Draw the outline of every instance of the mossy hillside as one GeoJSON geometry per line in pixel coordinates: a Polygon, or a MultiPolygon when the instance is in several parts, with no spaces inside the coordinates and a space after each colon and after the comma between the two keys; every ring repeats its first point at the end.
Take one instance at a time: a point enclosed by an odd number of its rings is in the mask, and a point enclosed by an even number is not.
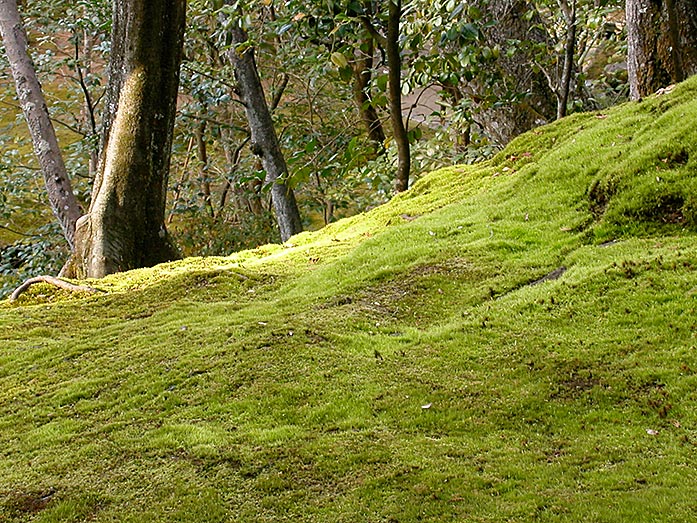
{"type": "Polygon", "coordinates": [[[0,310],[0,514],[9,521],[614,521],[690,521],[696,511],[697,377],[697,254],[693,190],[697,82],[692,80],[666,95],[598,114],[577,115],[523,136],[490,162],[475,167],[454,167],[433,173],[385,206],[316,232],[299,235],[283,246],[266,246],[225,258],[191,259],[90,282],[106,293],[78,297],[41,285],[0,310]]]}

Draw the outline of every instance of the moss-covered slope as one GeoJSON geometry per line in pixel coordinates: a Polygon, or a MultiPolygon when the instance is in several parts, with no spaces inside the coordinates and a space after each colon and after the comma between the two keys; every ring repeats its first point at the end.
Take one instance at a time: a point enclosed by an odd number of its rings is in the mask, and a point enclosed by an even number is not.
{"type": "Polygon", "coordinates": [[[691,521],[697,512],[697,269],[697,77],[666,94],[600,114],[576,115],[522,136],[489,163],[432,172],[387,205],[315,233],[299,235],[283,246],[267,246],[226,258],[192,259],[91,282],[105,294],[80,296],[38,285],[14,303],[0,306],[0,521],[309,521],[315,522],[398,521],[691,521]]]}

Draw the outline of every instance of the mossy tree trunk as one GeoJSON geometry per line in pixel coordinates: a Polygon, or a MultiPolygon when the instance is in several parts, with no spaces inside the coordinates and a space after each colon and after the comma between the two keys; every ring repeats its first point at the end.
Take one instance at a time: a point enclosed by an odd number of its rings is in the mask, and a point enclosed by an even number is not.
{"type": "Polygon", "coordinates": [[[42,91],[31,59],[28,54],[27,38],[18,9],[16,0],[0,0],[0,31],[15,83],[19,101],[29,128],[35,153],[42,171],[50,205],[62,228],[64,235],[72,251],[74,245],[74,237],[76,222],[83,212],[73,192],[42,91]]]}
{"type": "Polygon", "coordinates": [[[152,265],[178,257],[164,225],[166,195],[185,21],[186,0],[113,0],[112,52],[110,61],[100,165],[93,189],[89,213],[78,220],[76,231],[76,249],[73,266],[77,277],[102,277],[111,273],[152,265]]]}
{"type": "Polygon", "coordinates": [[[626,0],[627,41],[628,45],[628,71],[630,87],[630,97],[636,100],[672,83],[681,81],[697,72],[697,7],[694,0],[626,0]]]}
{"type": "Polygon", "coordinates": [[[240,26],[241,20],[236,18],[231,20],[223,19],[223,23],[228,24],[233,46],[226,54],[234,68],[236,84],[243,102],[250,129],[252,152],[260,158],[266,175],[265,182],[271,185],[272,202],[282,241],[286,241],[293,235],[302,231],[302,222],[294,194],[288,183],[288,172],[287,165],[279,144],[254,57],[254,47],[249,40],[246,31],[240,26]]]}

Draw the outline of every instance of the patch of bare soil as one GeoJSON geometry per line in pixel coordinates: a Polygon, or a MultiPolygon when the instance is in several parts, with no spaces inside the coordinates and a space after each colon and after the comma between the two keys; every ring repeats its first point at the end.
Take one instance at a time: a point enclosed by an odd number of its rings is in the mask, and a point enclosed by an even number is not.
{"type": "Polygon", "coordinates": [[[429,311],[428,302],[433,300],[445,292],[438,287],[437,279],[445,277],[450,281],[480,281],[483,276],[470,261],[463,258],[453,258],[444,263],[421,265],[388,280],[368,287],[352,295],[337,296],[322,308],[341,307],[346,309],[347,314],[367,317],[372,320],[385,322],[395,318],[401,321],[416,320],[429,320],[428,316],[439,313],[437,309],[429,311]]]}
{"type": "Polygon", "coordinates": [[[3,494],[0,500],[0,520],[3,520],[2,516],[5,515],[11,518],[19,518],[36,514],[47,508],[56,495],[56,491],[52,488],[47,490],[27,491],[15,491],[3,494]]]}

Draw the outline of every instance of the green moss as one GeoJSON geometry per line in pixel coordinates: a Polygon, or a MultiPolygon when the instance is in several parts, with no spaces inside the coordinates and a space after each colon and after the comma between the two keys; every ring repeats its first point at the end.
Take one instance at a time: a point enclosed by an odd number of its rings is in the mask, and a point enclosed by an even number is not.
{"type": "Polygon", "coordinates": [[[576,115],[521,137],[488,163],[437,170],[385,206],[291,240],[222,258],[190,259],[88,282],[105,293],[75,295],[38,285],[13,304],[0,304],[0,517],[10,521],[406,521],[690,521],[695,512],[697,399],[697,292],[694,165],[697,78],[670,93],[599,114],[576,115]]]}

